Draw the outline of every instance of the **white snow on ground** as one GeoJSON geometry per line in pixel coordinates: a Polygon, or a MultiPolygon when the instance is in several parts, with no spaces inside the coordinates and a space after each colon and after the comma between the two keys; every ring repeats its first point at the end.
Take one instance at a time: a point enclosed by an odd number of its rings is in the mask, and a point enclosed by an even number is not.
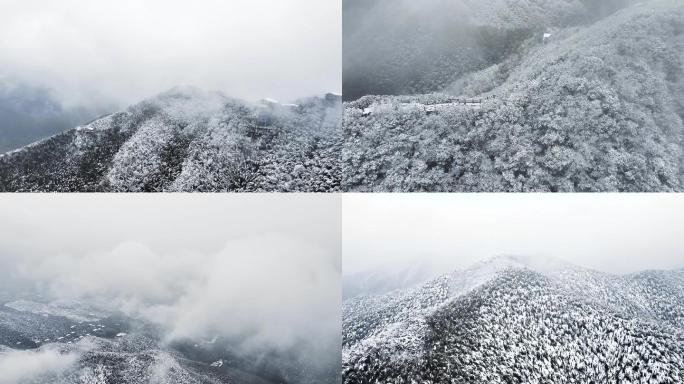
{"type": "Polygon", "coordinates": [[[97,317],[103,317],[107,315],[103,313],[88,313],[71,305],[66,302],[62,302],[40,303],[27,300],[18,300],[8,303],[6,303],[5,306],[21,312],[27,312],[45,316],[62,316],[74,321],[82,322],[86,321],[91,322],[95,322],[101,320],[97,317]]]}
{"type": "Polygon", "coordinates": [[[449,111],[457,109],[481,109],[484,102],[477,100],[455,100],[457,101],[438,103],[426,104],[418,102],[403,102],[397,105],[382,104],[378,105],[372,105],[368,107],[362,108],[362,116],[367,117],[375,113],[386,113],[390,111],[395,112],[416,112],[428,114],[449,112],[449,111]]]}
{"type": "Polygon", "coordinates": [[[222,359],[219,360],[214,362],[210,364],[213,367],[222,367],[224,363],[222,359]]]}

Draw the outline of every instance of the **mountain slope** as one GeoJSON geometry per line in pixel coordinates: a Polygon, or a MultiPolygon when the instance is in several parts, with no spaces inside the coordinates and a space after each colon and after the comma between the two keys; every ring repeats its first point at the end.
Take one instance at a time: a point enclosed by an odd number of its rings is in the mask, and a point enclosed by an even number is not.
{"type": "Polygon", "coordinates": [[[370,96],[345,104],[344,119],[345,146],[343,150],[344,189],[353,191],[684,191],[683,117],[684,110],[684,4],[674,0],[653,0],[628,7],[590,25],[562,28],[544,44],[539,40],[530,40],[521,46],[520,51],[503,62],[461,78],[448,89],[451,94],[484,99],[481,109],[455,104],[452,96],[441,94],[390,97],[370,96]]]}
{"type": "Polygon", "coordinates": [[[506,257],[479,264],[467,270],[454,272],[414,289],[396,291],[383,296],[362,296],[343,302],[343,363],[345,383],[389,382],[400,383],[420,382],[427,383],[533,383],[622,382],[674,383],[684,380],[684,271],[652,271],[619,277],[560,263],[506,257]]]}
{"type": "Polygon", "coordinates": [[[253,104],[231,99],[217,93],[208,93],[192,88],[176,88],[121,112],[110,115],[7,154],[0,156],[0,191],[115,191],[128,192],[151,191],[333,191],[339,189],[341,177],[339,163],[341,98],[333,94],[302,100],[297,104],[282,104],[267,100],[253,104]]]}
{"type": "Polygon", "coordinates": [[[344,99],[350,101],[369,94],[390,94],[394,95],[433,92],[439,90],[469,72],[482,69],[498,63],[515,52],[525,40],[550,28],[589,24],[628,5],[632,0],[425,0],[418,3],[407,0],[346,0],[343,5],[344,55],[344,99]]]}

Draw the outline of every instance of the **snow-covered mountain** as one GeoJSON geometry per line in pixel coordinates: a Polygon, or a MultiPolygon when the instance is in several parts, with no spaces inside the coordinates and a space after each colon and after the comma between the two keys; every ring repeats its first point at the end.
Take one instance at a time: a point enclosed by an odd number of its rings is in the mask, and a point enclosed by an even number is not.
{"type": "Polygon", "coordinates": [[[333,191],[340,189],[341,111],[341,97],[333,94],[300,100],[293,104],[282,104],[272,100],[250,103],[189,87],[178,87],[131,107],[125,111],[105,116],[92,122],[0,156],[0,190],[7,191],[333,191]]]}
{"type": "Polygon", "coordinates": [[[614,275],[582,268],[557,260],[506,256],[479,263],[467,269],[453,272],[414,288],[394,291],[383,295],[358,296],[343,302],[343,374],[345,383],[391,382],[396,383],[587,383],[591,382],[640,383],[676,383],[684,380],[684,270],[666,271],[648,271],[627,275],[614,275]]]}
{"type": "Polygon", "coordinates": [[[553,29],[536,31],[516,44],[515,49],[500,62],[481,69],[463,73],[442,93],[405,96],[367,96],[345,104],[343,164],[344,189],[352,191],[684,191],[684,3],[676,0],[652,0],[630,5],[590,24],[555,25],[553,29]],[[465,98],[483,100],[477,108],[462,104],[465,98]]]}

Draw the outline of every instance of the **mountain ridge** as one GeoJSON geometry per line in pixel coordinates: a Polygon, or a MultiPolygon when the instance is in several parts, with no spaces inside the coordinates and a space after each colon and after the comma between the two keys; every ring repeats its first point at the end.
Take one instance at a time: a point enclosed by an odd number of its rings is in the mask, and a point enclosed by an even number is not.
{"type": "Polygon", "coordinates": [[[220,93],[203,91],[193,87],[177,87],[133,106],[124,111],[115,113],[0,156],[0,190],[7,191],[255,191],[338,191],[341,180],[339,161],[341,98],[332,94],[298,100],[298,104],[282,104],[264,101],[251,103],[229,98],[220,93]]]}
{"type": "Polygon", "coordinates": [[[376,296],[360,296],[343,302],[343,361],[345,384],[378,381],[438,383],[456,379],[471,383],[538,382],[565,383],[570,378],[583,382],[594,379],[597,383],[622,374],[625,380],[648,378],[655,383],[677,382],[684,371],[684,350],[678,343],[684,340],[684,274],[680,271],[647,271],[624,275],[612,275],[563,263],[539,271],[521,264],[518,260],[506,257],[477,264],[470,268],[450,273],[417,287],[376,296]],[[635,348],[644,351],[643,360],[627,357],[635,348]],[[592,364],[595,358],[599,361],[615,359],[614,365],[592,364]],[[570,350],[579,355],[566,365],[570,350]],[[631,371],[633,365],[640,367],[641,371],[631,371]],[[589,362],[580,369],[579,361],[589,362]],[[563,338],[565,344],[557,344],[563,338]]]}

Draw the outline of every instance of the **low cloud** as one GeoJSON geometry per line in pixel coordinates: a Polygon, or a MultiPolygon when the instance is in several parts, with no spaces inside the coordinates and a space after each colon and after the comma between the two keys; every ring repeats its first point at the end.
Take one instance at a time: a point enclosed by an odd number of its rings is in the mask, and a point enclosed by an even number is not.
{"type": "Polygon", "coordinates": [[[66,103],[118,103],[124,106],[178,85],[195,85],[206,89],[224,91],[228,96],[251,99],[270,97],[286,100],[332,91],[341,91],[341,8],[339,2],[314,0],[233,0],[229,1],[209,0],[195,3],[177,0],[95,2],[84,0],[66,0],[55,2],[40,0],[0,1],[0,77],[5,76],[30,84],[53,88],[66,103]]]}
{"type": "Polygon", "coordinates": [[[340,200],[338,196],[280,195],[243,196],[218,195],[201,197],[165,195],[152,196],[1,196],[0,202],[0,289],[6,286],[12,290],[0,290],[0,301],[6,295],[8,301],[19,300],[24,292],[37,292],[47,299],[88,305],[122,312],[158,325],[164,342],[208,341],[216,337],[233,353],[264,357],[270,364],[274,353],[287,361],[279,363],[299,372],[332,369],[339,366],[341,279],[340,250],[340,200]]]}
{"type": "Polygon", "coordinates": [[[559,258],[580,266],[612,273],[628,273],[651,269],[674,269],[684,267],[682,252],[684,244],[680,233],[684,223],[684,199],[677,195],[607,194],[461,194],[415,195],[349,195],[343,197],[343,249],[344,271],[346,275],[396,265],[410,266],[422,261],[440,268],[442,272],[465,268],[475,263],[500,255],[517,255],[559,258]]]}
{"type": "Polygon", "coordinates": [[[12,350],[8,352],[0,352],[0,384],[19,384],[58,374],[67,370],[77,362],[78,358],[78,354],[74,353],[62,353],[55,349],[44,349],[36,351],[26,351],[12,350]]]}
{"type": "Polygon", "coordinates": [[[271,349],[286,350],[308,339],[318,340],[322,338],[331,340],[337,336],[339,310],[340,274],[330,254],[319,246],[277,234],[265,234],[229,241],[221,251],[210,253],[158,253],[143,244],[135,242],[122,243],[110,251],[79,256],[65,255],[33,259],[29,262],[20,262],[19,267],[23,276],[30,281],[40,282],[46,294],[58,300],[84,300],[151,321],[163,327],[168,341],[219,336],[242,339],[241,347],[248,351],[271,349]]]}

